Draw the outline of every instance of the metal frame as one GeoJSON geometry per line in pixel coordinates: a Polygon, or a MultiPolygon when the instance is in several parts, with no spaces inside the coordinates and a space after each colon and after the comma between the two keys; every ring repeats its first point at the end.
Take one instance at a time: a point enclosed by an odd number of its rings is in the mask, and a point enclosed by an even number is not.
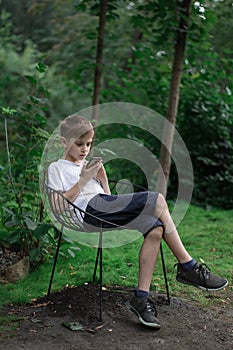
{"type": "MultiPolygon", "coordinates": [[[[55,255],[50,279],[47,295],[50,295],[59,252],[64,227],[67,227],[77,231],[84,232],[98,232],[96,227],[90,230],[84,227],[80,217],[84,217],[85,214],[93,217],[99,221],[100,226],[98,227],[99,233],[99,243],[97,251],[93,276],[93,283],[95,282],[98,264],[99,266],[99,319],[102,323],[102,299],[103,277],[103,256],[102,252],[103,248],[102,244],[103,234],[103,223],[113,224],[104,220],[97,218],[90,214],[84,211],[76,206],[66,198],[64,196],[62,193],[53,189],[46,185],[49,203],[55,218],[61,225],[59,232],[58,242],[55,255]],[[69,206],[72,210],[72,215],[67,215],[67,210],[63,210],[69,206]]],[[[160,250],[161,258],[164,277],[168,304],[170,305],[170,296],[168,283],[165,263],[163,250],[161,241],[160,250]]],[[[115,190],[116,186],[119,182],[111,180],[113,192],[115,190]]],[[[126,189],[129,183],[121,182],[119,186],[123,186],[123,189],[126,189]]],[[[146,190],[143,187],[137,186],[133,187],[138,191],[146,190]]],[[[115,229],[123,229],[125,228],[114,224],[115,229]]]]}

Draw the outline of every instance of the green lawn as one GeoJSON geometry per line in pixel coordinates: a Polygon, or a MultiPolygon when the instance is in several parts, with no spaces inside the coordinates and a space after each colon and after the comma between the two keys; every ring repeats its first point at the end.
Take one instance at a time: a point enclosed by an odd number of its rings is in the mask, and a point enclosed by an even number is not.
{"type": "MultiPolygon", "coordinates": [[[[199,261],[203,259],[213,272],[220,274],[228,278],[229,284],[226,290],[233,291],[232,280],[233,252],[233,211],[224,211],[216,209],[209,211],[191,205],[185,217],[178,229],[187,249],[194,258],[199,261]]],[[[129,244],[114,248],[107,248],[103,250],[103,283],[106,285],[122,285],[134,288],[137,284],[138,253],[142,242],[142,237],[129,244]]],[[[59,256],[57,267],[52,288],[52,291],[61,289],[65,286],[75,286],[91,280],[93,272],[96,252],[96,248],[80,245],[81,250],[76,252],[73,259],[68,253],[67,257],[59,256]]],[[[52,264],[52,260],[50,260],[40,266],[40,268],[30,273],[27,278],[15,284],[0,285],[0,307],[14,303],[24,304],[47,293],[52,264]]],[[[199,300],[205,302],[207,294],[192,287],[183,285],[176,282],[175,277],[176,271],[174,267],[176,260],[165,244],[163,244],[171,295],[187,297],[194,300],[199,300]]],[[[154,274],[151,286],[151,290],[156,290],[161,293],[165,292],[164,282],[160,258],[159,259],[154,274]]],[[[214,292],[214,300],[218,299],[224,300],[227,291],[214,292]]],[[[62,244],[62,251],[67,253],[68,243],[62,244]]]]}

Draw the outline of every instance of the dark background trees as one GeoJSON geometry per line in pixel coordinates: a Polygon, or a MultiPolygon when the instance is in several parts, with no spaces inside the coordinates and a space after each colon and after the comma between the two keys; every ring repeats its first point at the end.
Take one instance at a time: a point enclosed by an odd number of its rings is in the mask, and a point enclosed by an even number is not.
{"type": "MultiPolygon", "coordinates": [[[[7,117],[9,125],[11,152],[14,162],[13,175],[17,178],[24,177],[23,167],[25,163],[21,147],[27,148],[32,141],[32,133],[35,142],[39,140],[37,153],[33,147],[31,155],[38,159],[43,145],[43,130],[52,130],[64,116],[86,107],[92,104],[99,8],[100,2],[88,0],[69,2],[62,0],[21,0],[1,0],[0,63],[0,105],[18,110],[16,114],[7,117]],[[38,71],[38,62],[42,63],[38,71]],[[28,126],[22,130],[23,125],[28,126]]],[[[193,200],[203,205],[215,205],[224,208],[233,208],[233,154],[232,79],[233,57],[232,38],[233,22],[231,17],[232,7],[231,0],[200,3],[196,1],[193,5],[186,47],[182,81],[180,87],[180,102],[177,117],[177,127],[188,148],[193,162],[195,181],[193,200]]],[[[101,82],[100,103],[116,101],[131,102],[150,107],[165,116],[167,108],[174,49],[175,31],[178,25],[178,11],[181,1],[163,1],[151,0],[130,2],[124,1],[108,1],[108,8],[105,25],[103,63],[101,82]]],[[[0,135],[1,149],[0,157],[3,175],[7,179],[7,172],[3,120],[2,118],[0,135]]],[[[172,199],[176,192],[176,174],[173,163],[167,197],[172,199]]],[[[149,144],[143,133],[129,128],[127,132],[149,144]]],[[[127,166],[114,169],[117,177],[124,178],[124,170],[127,166]]],[[[149,147],[159,157],[159,145],[153,142],[149,147]]],[[[126,130],[113,130],[115,137],[126,130]]],[[[143,176],[136,181],[143,182],[143,176]]]]}

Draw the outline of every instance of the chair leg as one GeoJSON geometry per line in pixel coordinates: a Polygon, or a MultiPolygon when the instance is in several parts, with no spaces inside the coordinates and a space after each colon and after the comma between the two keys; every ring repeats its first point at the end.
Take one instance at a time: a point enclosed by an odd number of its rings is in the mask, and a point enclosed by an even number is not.
{"type": "Polygon", "coordinates": [[[49,286],[47,294],[49,297],[51,290],[51,288],[53,280],[55,270],[58,256],[59,251],[60,247],[61,241],[63,230],[63,226],[62,226],[60,231],[59,233],[59,237],[58,241],[55,255],[54,260],[52,271],[51,275],[50,280],[49,286]]]}
{"type": "Polygon", "coordinates": [[[99,321],[101,322],[103,321],[102,312],[102,306],[103,288],[103,246],[102,242],[103,238],[103,234],[102,227],[100,229],[99,244],[96,256],[95,262],[95,266],[93,276],[93,280],[92,278],[93,283],[95,283],[97,267],[99,262],[100,275],[99,290],[99,321]]]}
{"type": "Polygon", "coordinates": [[[102,250],[102,227],[100,232],[99,247],[99,256],[100,262],[99,260],[100,272],[100,276],[99,293],[99,321],[102,322],[102,286],[103,288],[102,281],[102,250]]]}
{"type": "Polygon", "coordinates": [[[93,283],[95,283],[97,269],[99,260],[100,252],[101,249],[100,248],[99,246],[97,251],[95,264],[93,276],[93,283]]]}
{"type": "Polygon", "coordinates": [[[164,277],[166,289],[167,299],[169,306],[170,304],[170,296],[168,283],[166,269],[164,257],[162,245],[162,243],[161,241],[160,250],[161,258],[163,270],[164,277]]]}
{"type": "Polygon", "coordinates": [[[100,276],[99,287],[99,321],[102,322],[102,226],[100,230],[99,240],[99,244],[97,252],[95,264],[93,276],[93,283],[95,283],[96,275],[98,264],[99,262],[99,272],[100,276]]]}

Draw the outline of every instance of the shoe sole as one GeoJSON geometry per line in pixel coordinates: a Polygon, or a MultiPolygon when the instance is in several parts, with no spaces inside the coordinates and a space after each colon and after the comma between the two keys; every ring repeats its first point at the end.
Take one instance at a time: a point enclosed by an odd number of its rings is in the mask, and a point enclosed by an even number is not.
{"type": "Polygon", "coordinates": [[[156,329],[160,329],[161,327],[160,323],[151,323],[147,322],[143,319],[135,308],[128,302],[127,304],[126,302],[127,307],[134,313],[135,313],[141,323],[146,326],[156,329]]]}
{"type": "Polygon", "coordinates": [[[183,280],[178,277],[176,277],[176,280],[181,283],[188,285],[191,285],[195,287],[204,291],[208,291],[209,292],[214,291],[218,291],[224,289],[228,284],[228,280],[223,286],[216,288],[207,288],[203,286],[190,282],[183,280]]]}

